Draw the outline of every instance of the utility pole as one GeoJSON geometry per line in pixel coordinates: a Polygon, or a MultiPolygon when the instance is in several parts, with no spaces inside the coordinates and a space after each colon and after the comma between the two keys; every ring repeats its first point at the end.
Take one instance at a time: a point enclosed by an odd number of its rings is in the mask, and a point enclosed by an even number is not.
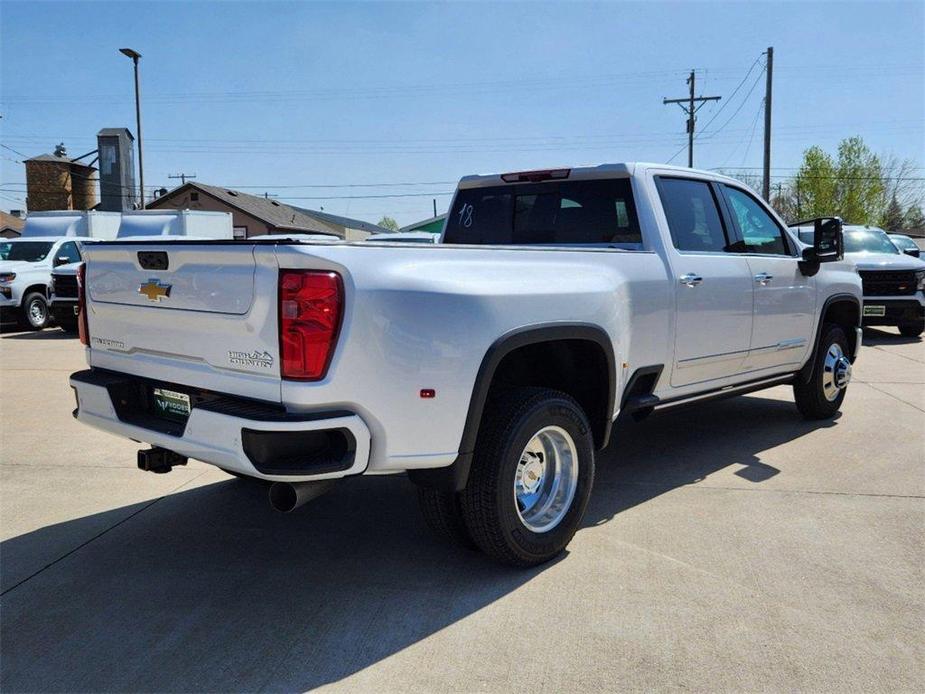
{"type": "Polygon", "coordinates": [[[687,98],[671,99],[663,98],[663,104],[675,103],[680,105],[682,109],[688,116],[687,122],[688,144],[688,167],[693,167],[693,146],[696,120],[695,115],[704,102],[721,100],[720,96],[699,97],[695,96],[695,70],[691,70],[690,74],[687,80],[689,87],[689,95],[687,98]]]}
{"type": "Polygon", "coordinates": [[[435,197],[433,200],[433,217],[437,218],[437,205],[435,197]]]}
{"type": "Polygon", "coordinates": [[[186,174],[182,172],[174,175],[168,175],[169,179],[181,179],[181,185],[185,185],[187,179],[195,179],[197,174],[186,174]]]}
{"type": "Polygon", "coordinates": [[[764,119],[764,146],[763,169],[763,196],[766,201],[769,201],[770,191],[770,168],[771,146],[771,119],[772,97],[773,47],[768,47],[766,54],[766,93],[764,103],[765,108],[764,119]]]}

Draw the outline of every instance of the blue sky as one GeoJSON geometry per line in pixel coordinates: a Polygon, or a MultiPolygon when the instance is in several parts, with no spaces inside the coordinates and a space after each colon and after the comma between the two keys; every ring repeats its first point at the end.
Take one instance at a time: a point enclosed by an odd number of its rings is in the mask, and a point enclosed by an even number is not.
{"type": "Polygon", "coordinates": [[[699,93],[725,97],[700,111],[694,164],[701,168],[761,167],[761,52],[775,46],[773,174],[783,176],[799,164],[801,152],[814,143],[832,150],[841,138],[860,134],[875,151],[925,162],[925,3],[757,3],[376,3],[206,3],[1,2],[0,15],[0,136],[2,163],[0,209],[22,208],[24,171],[19,159],[51,151],[62,140],[73,157],[95,148],[95,132],[102,127],[135,127],[131,63],[116,50],[128,45],[141,53],[146,186],[174,187],[167,174],[195,172],[202,182],[273,194],[299,205],[376,221],[385,213],[405,224],[431,215],[433,194],[442,212],[455,180],[468,173],[632,160],[686,162],[684,118],[678,106],[662,105],[662,98],[686,95],[686,72],[696,67],[699,93]]]}

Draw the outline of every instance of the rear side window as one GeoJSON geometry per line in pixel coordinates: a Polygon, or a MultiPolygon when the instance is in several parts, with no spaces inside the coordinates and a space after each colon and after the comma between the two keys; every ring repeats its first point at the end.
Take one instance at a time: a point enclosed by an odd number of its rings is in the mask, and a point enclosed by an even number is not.
{"type": "Polygon", "coordinates": [[[724,252],[728,244],[723,225],[711,187],[707,182],[684,179],[658,178],[657,185],[661,201],[665,212],[674,246],[680,251],[701,252],[724,252]]]}
{"type": "Polygon", "coordinates": [[[463,244],[508,244],[519,245],[542,244],[560,245],[581,244],[603,244],[640,248],[642,240],[628,178],[604,180],[538,183],[463,190],[459,192],[447,220],[444,242],[463,244]]]}

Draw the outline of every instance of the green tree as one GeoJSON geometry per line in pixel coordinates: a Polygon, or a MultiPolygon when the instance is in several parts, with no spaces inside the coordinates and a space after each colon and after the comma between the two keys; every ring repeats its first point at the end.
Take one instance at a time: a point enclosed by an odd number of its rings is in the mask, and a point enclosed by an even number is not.
{"type": "Polygon", "coordinates": [[[904,225],[904,216],[903,211],[895,194],[891,200],[880,221],[880,225],[887,231],[896,232],[902,229],[904,225]]]}
{"type": "Polygon", "coordinates": [[[867,146],[860,137],[855,136],[842,141],[838,146],[837,177],[837,199],[840,215],[846,222],[856,224],[873,224],[880,220],[885,187],[880,159],[867,146]]]}
{"type": "Polygon", "coordinates": [[[922,206],[914,205],[907,210],[904,219],[904,228],[912,230],[925,230],[925,213],[923,213],[922,206]]]}
{"type": "Polygon", "coordinates": [[[378,221],[378,226],[394,231],[399,231],[399,226],[396,220],[388,216],[384,216],[378,221]]]}
{"type": "MultiPolygon", "coordinates": [[[[845,222],[853,224],[872,224],[881,220],[896,188],[888,188],[887,183],[895,178],[886,172],[879,157],[870,150],[860,137],[853,137],[843,140],[838,147],[837,157],[833,157],[817,146],[811,147],[804,152],[803,162],[791,185],[796,204],[797,216],[804,218],[835,214],[843,218],[845,222]]],[[[905,167],[905,162],[898,162],[899,167],[905,167]]]]}
{"type": "Polygon", "coordinates": [[[814,145],[805,151],[802,163],[794,179],[793,186],[798,218],[810,218],[833,214],[837,214],[837,171],[835,162],[832,157],[819,147],[814,145]]]}

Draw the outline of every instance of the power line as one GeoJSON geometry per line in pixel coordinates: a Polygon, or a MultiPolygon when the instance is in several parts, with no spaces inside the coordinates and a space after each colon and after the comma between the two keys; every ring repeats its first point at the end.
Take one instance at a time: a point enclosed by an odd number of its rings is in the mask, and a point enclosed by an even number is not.
{"type": "MultiPolygon", "coordinates": [[[[28,156],[8,146],[1,143],[0,142],[0,147],[2,147],[10,151],[11,151],[27,160],[29,158],[28,156]]],[[[23,162],[19,162],[17,163],[21,163],[23,162]]]]}
{"type": "Polygon", "coordinates": [[[748,101],[755,88],[759,82],[763,73],[761,71],[756,77],[747,93],[731,117],[718,128],[711,133],[705,133],[703,137],[706,139],[712,139],[728,125],[739,113],[748,101]]]}
{"type": "Polygon", "coordinates": [[[713,115],[711,119],[702,127],[702,132],[706,132],[710,126],[723,111],[733,100],[735,96],[741,88],[743,86],[756,65],[760,62],[762,56],[760,54],[751,65],[743,78],[730,94],[727,99],[713,115]]]}

